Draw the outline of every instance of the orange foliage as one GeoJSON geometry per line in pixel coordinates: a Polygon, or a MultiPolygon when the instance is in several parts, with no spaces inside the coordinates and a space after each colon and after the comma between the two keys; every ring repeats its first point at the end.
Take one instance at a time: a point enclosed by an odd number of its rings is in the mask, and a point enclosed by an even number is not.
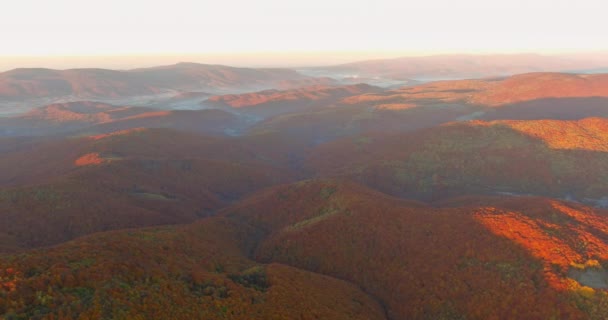
{"type": "Polygon", "coordinates": [[[600,151],[604,152],[608,152],[608,120],[601,118],[587,118],[582,120],[576,121],[542,120],[530,121],[494,121],[489,124],[494,125],[499,125],[503,124],[523,133],[527,134],[544,142],[550,147],[555,149],[600,151]]]}
{"type": "Polygon", "coordinates": [[[486,208],[476,211],[475,218],[495,234],[515,242],[543,263],[544,275],[549,284],[560,290],[565,290],[571,287],[570,280],[564,277],[571,266],[602,267],[598,260],[604,261],[608,260],[608,242],[604,240],[608,232],[608,225],[604,213],[581,206],[573,206],[559,201],[538,199],[504,200],[493,200],[487,199],[486,204],[492,203],[508,208],[508,210],[493,210],[486,208]]]}
{"type": "Polygon", "coordinates": [[[494,106],[498,106],[516,102],[527,101],[544,98],[585,97],[608,97],[608,75],[603,74],[593,75],[582,75],[558,73],[532,73],[513,76],[500,81],[496,81],[490,82],[490,86],[482,91],[473,95],[469,100],[472,103],[494,106]]]}
{"type": "Polygon", "coordinates": [[[249,260],[241,246],[251,240],[240,238],[254,231],[231,220],[212,218],[189,226],[111,232],[99,234],[28,255],[15,256],[9,259],[0,256],[0,265],[11,265],[20,270],[26,270],[29,275],[9,291],[0,289],[0,315],[15,314],[23,318],[57,319],[88,319],[111,318],[120,315],[128,319],[291,319],[385,319],[382,307],[372,298],[348,282],[279,264],[259,264],[249,260]]]}
{"type": "MultiPolygon", "coordinates": [[[[306,310],[325,318],[382,319],[387,314],[393,318],[439,318],[502,319],[507,318],[544,319],[551,318],[586,319],[586,311],[570,298],[572,283],[563,273],[571,262],[592,260],[598,250],[575,247],[576,240],[593,234],[599,240],[604,235],[591,227],[603,228],[602,217],[589,208],[568,206],[560,202],[522,198],[478,199],[489,204],[460,207],[431,207],[421,203],[397,199],[350,182],[329,179],[305,181],[264,190],[222,211],[216,216],[183,226],[103,232],[31,254],[0,257],[0,264],[31,275],[19,281],[7,299],[0,298],[0,312],[10,305],[26,315],[53,299],[50,314],[58,315],[60,309],[69,320],[83,314],[98,319],[108,306],[129,305],[127,316],[168,317],[176,319],[262,319],[306,317],[306,310]],[[386,307],[384,312],[374,299],[386,307]],[[581,225],[571,224],[573,218],[581,225]]],[[[583,292],[589,298],[594,294],[583,292]]]]}
{"type": "Polygon", "coordinates": [[[545,277],[550,284],[556,288],[561,289],[566,289],[567,285],[564,279],[560,279],[553,268],[554,265],[561,267],[560,272],[565,272],[572,262],[579,261],[582,259],[580,254],[572,249],[569,245],[558,239],[549,235],[541,229],[542,227],[549,228],[558,228],[558,226],[551,224],[539,225],[539,223],[519,213],[511,212],[499,213],[493,212],[487,213],[483,209],[475,214],[476,219],[479,221],[491,231],[497,235],[507,238],[520,245],[530,252],[533,256],[544,262],[544,273],[545,277]]]}
{"type": "Polygon", "coordinates": [[[37,109],[25,115],[25,118],[64,123],[65,122],[99,122],[110,121],[112,118],[110,111],[121,109],[121,107],[116,107],[102,103],[86,102],[77,102],[75,103],[53,104],[40,109],[37,109]]]}
{"type": "MultiPolygon", "coordinates": [[[[257,248],[255,255],[262,262],[279,262],[348,280],[355,283],[380,299],[387,308],[388,314],[395,319],[414,318],[457,318],[462,315],[472,319],[496,319],[511,318],[544,319],[553,315],[575,319],[586,318],[573,303],[563,301],[565,293],[548,284],[541,258],[530,253],[517,242],[498,237],[476,218],[475,212],[500,213],[500,209],[480,208],[433,208],[417,203],[395,199],[351,183],[323,180],[301,182],[294,185],[273,188],[224,211],[225,215],[258,227],[269,233],[257,248]]],[[[529,240],[538,247],[537,239],[546,247],[553,247],[550,237],[529,240]]],[[[527,232],[534,232],[533,228],[523,228],[527,232]]]]}
{"type": "MultiPolygon", "coordinates": [[[[103,105],[52,106],[34,115],[45,121],[99,121],[98,133],[126,127],[130,129],[81,138],[52,141],[0,159],[0,166],[15,168],[15,172],[0,172],[0,181],[17,185],[0,190],[0,220],[13,222],[0,227],[0,246],[16,251],[55,245],[21,254],[0,254],[0,316],[43,319],[150,318],[195,319],[430,319],[583,319],[591,317],[590,305],[600,314],[608,314],[608,300],[604,291],[580,287],[567,274],[571,267],[602,269],[608,260],[608,222],[606,212],[570,203],[522,196],[529,193],[560,197],[572,191],[580,198],[605,196],[608,143],[608,122],[595,118],[573,121],[477,121],[453,123],[408,134],[388,135],[375,134],[357,135],[363,132],[400,132],[444,122],[477,109],[548,97],[608,96],[606,76],[531,74],[504,79],[447,81],[377,93],[377,88],[362,85],[345,87],[316,86],[286,91],[271,91],[212,97],[209,102],[274,116],[286,110],[293,113],[317,108],[315,112],[277,116],[260,123],[248,134],[238,138],[211,137],[162,129],[130,128],[140,123],[150,126],[170,126],[177,118],[181,128],[201,128],[199,113],[113,109],[103,105]],[[496,194],[500,192],[517,194],[521,197],[467,197],[428,204],[394,198],[390,194],[432,201],[466,193],[496,194]],[[330,176],[339,179],[307,180],[288,185],[275,185],[301,178],[330,176]],[[243,195],[274,185],[242,200],[243,195]],[[453,112],[452,104],[469,106],[453,112]],[[445,107],[440,113],[431,106],[445,107]]],[[[204,119],[223,124],[213,128],[220,133],[234,119],[221,110],[204,119]]],[[[219,67],[216,83],[237,81],[239,75],[219,67]]]]}
{"type": "Polygon", "coordinates": [[[155,111],[153,112],[145,112],[135,115],[123,118],[122,121],[129,120],[146,118],[163,117],[171,115],[171,111],[155,111]]]}
{"type": "Polygon", "coordinates": [[[21,278],[22,274],[10,266],[9,268],[1,269],[0,267],[0,295],[3,291],[9,293],[16,291],[18,282],[21,278]]]}
{"type": "Polygon", "coordinates": [[[101,157],[99,153],[89,153],[80,157],[73,162],[77,166],[82,166],[99,165],[105,162],[105,160],[101,157]]]}
{"type": "Polygon", "coordinates": [[[234,108],[240,108],[247,107],[274,102],[280,102],[286,104],[292,104],[299,101],[305,101],[310,102],[318,100],[337,99],[350,95],[360,94],[368,92],[378,91],[378,89],[365,84],[354,85],[341,87],[321,86],[317,85],[294,89],[281,91],[277,90],[269,90],[252,93],[239,94],[232,95],[214,96],[208,99],[209,102],[223,103],[234,108]]]}
{"type": "Polygon", "coordinates": [[[344,99],[342,103],[347,105],[403,103],[413,102],[426,104],[430,101],[448,103],[461,103],[486,107],[499,107],[515,103],[552,98],[595,97],[608,97],[608,75],[601,74],[597,75],[582,75],[558,73],[530,73],[508,77],[504,79],[439,81],[415,86],[404,87],[397,90],[355,96],[344,99]]]}
{"type": "Polygon", "coordinates": [[[383,104],[375,105],[374,107],[375,109],[384,110],[404,110],[414,108],[418,106],[418,105],[411,103],[389,103],[387,104],[383,104]]]}
{"type": "Polygon", "coordinates": [[[142,128],[131,128],[133,129],[129,129],[112,132],[105,134],[104,134],[89,136],[89,139],[96,140],[100,140],[111,137],[119,136],[128,135],[144,131],[146,129],[142,128]]]}

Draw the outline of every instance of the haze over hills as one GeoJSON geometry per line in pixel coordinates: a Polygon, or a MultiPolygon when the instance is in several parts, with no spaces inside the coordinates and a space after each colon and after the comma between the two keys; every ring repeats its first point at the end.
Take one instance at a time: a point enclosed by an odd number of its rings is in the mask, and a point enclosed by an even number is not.
{"type": "Polygon", "coordinates": [[[191,63],[178,63],[173,65],[127,70],[89,69],[78,69],[58,70],[38,68],[20,68],[0,73],[0,114],[17,114],[47,104],[88,100],[117,104],[145,106],[160,108],[197,108],[197,98],[214,94],[237,93],[267,89],[287,89],[318,85],[350,85],[364,82],[376,86],[395,88],[406,85],[415,85],[422,81],[504,76],[533,72],[564,72],[597,73],[608,66],[608,61],[600,57],[562,56],[547,56],[531,54],[511,54],[507,55],[445,55],[401,58],[365,61],[333,66],[300,69],[272,68],[238,68],[226,66],[191,63]]]}
{"type": "MultiPolygon", "coordinates": [[[[287,88],[305,85],[315,84],[316,80],[302,75],[292,70],[263,68],[257,69],[187,63],[180,63],[173,65],[158,67],[128,70],[86,69],[53,70],[49,69],[17,69],[0,73],[0,106],[12,113],[19,113],[24,103],[30,105],[28,109],[50,103],[91,100],[148,106],[163,102],[165,105],[175,103],[174,99],[192,100],[193,96],[183,96],[182,92],[212,92],[216,93],[249,91],[273,88],[287,88]]],[[[327,79],[318,79],[319,83],[326,83],[327,79]]]]}
{"type": "Polygon", "coordinates": [[[89,101],[74,102],[53,104],[33,110],[21,116],[0,118],[0,135],[7,136],[30,136],[56,134],[85,134],[104,133],[142,127],[165,128],[172,128],[211,134],[233,134],[247,126],[246,119],[242,119],[231,113],[219,110],[159,110],[154,108],[121,106],[89,101]]]}
{"type": "Polygon", "coordinates": [[[394,59],[301,70],[236,68],[185,63],[170,66],[120,71],[97,69],[63,70],[19,69],[0,75],[0,93],[17,114],[0,118],[0,319],[9,319],[423,319],[604,319],[608,318],[608,101],[608,75],[564,72],[599,67],[602,60],[524,55],[478,56],[459,55],[394,59]],[[423,83],[412,80],[443,79],[423,83]]]}
{"type": "Polygon", "coordinates": [[[16,69],[0,74],[0,94],[4,99],[11,100],[36,97],[57,97],[68,96],[113,98],[156,94],[166,91],[197,91],[234,89],[239,87],[248,88],[265,87],[284,80],[302,80],[307,78],[293,71],[285,69],[252,69],[190,63],[179,63],[174,65],[123,71],[99,69],[81,69],[61,70],[39,69],[16,69]]]}
{"type": "Polygon", "coordinates": [[[346,97],[359,95],[369,93],[382,92],[381,88],[372,86],[365,84],[356,84],[358,85],[340,86],[310,86],[289,90],[270,90],[251,93],[213,96],[204,101],[203,105],[208,107],[221,109],[228,108],[232,108],[238,110],[238,112],[263,118],[268,118],[282,114],[312,111],[326,108],[346,97]]]}
{"type": "Polygon", "coordinates": [[[379,77],[398,80],[411,79],[426,81],[433,80],[441,80],[506,76],[517,74],[535,72],[562,72],[588,70],[604,68],[608,65],[608,59],[596,56],[592,59],[585,56],[556,56],[532,54],[461,55],[441,55],[372,60],[356,62],[333,66],[314,68],[310,71],[337,73],[363,77],[379,77]]]}
{"type": "Polygon", "coordinates": [[[0,17],[0,320],[348,320],[608,320],[608,44],[605,24],[608,2],[599,0],[489,0],[375,1],[319,0],[147,1],[5,0],[0,17]]]}
{"type": "Polygon", "coordinates": [[[156,101],[149,107],[124,107],[90,101],[51,104],[19,116],[0,119],[1,126],[0,135],[39,135],[51,133],[75,133],[79,132],[101,133],[133,127],[165,127],[219,134],[242,134],[253,126],[255,131],[262,131],[281,126],[286,130],[301,132],[298,127],[306,123],[306,128],[312,128],[310,122],[324,123],[323,128],[315,129],[317,133],[331,137],[350,132],[411,130],[428,127],[447,122],[474,119],[494,120],[499,119],[576,119],[606,116],[605,100],[608,94],[605,74],[594,75],[554,73],[531,73],[504,78],[477,80],[442,81],[390,90],[364,84],[341,86],[316,85],[284,90],[277,89],[248,93],[211,96],[185,93],[171,101],[187,100],[193,110],[176,110],[156,101]]]}

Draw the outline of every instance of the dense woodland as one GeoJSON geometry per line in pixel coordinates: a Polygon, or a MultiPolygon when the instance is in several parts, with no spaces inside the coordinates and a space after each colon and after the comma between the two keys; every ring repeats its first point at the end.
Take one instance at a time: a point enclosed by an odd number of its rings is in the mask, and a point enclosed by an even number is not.
{"type": "MultiPolygon", "coordinates": [[[[329,79],[303,77],[286,71],[266,70],[259,84],[265,91],[225,95],[190,92],[185,79],[179,96],[170,97],[172,102],[195,99],[206,110],[159,110],[158,106],[120,106],[98,102],[54,103],[21,115],[0,120],[0,319],[546,319],[608,319],[608,191],[608,81],[606,75],[543,73],[484,80],[443,81],[389,89],[366,85],[343,85],[329,79]]],[[[251,70],[222,69],[223,76],[213,73],[217,83],[236,85],[260,75],[251,70]]],[[[128,71],[133,86],[154,90],[137,71],[128,71]]],[[[208,76],[197,65],[189,80],[208,76]]],[[[72,73],[50,73],[44,77],[73,77],[72,73]]],[[[95,81],[80,89],[92,95],[95,81]]],[[[167,73],[160,69],[138,71],[167,73]]]]}

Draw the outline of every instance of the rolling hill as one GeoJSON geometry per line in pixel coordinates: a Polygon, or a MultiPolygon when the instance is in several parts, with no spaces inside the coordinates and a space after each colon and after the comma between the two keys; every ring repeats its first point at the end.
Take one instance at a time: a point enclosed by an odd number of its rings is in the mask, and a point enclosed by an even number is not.
{"type": "Polygon", "coordinates": [[[10,152],[0,159],[1,165],[15,169],[0,173],[0,220],[7,222],[0,225],[3,243],[23,248],[55,244],[85,234],[105,230],[152,225],[184,223],[212,214],[220,208],[251,192],[279,183],[289,181],[296,177],[287,164],[275,161],[254,148],[228,138],[205,136],[162,129],[140,129],[97,136],[56,140],[42,143],[35,148],[10,152]]]}
{"type": "MultiPolygon", "coordinates": [[[[518,104],[545,100],[549,103],[555,99],[602,98],[608,97],[608,74],[593,74],[539,73],[530,73],[501,78],[466,80],[440,81],[411,87],[407,87],[378,94],[368,94],[345,99],[344,103],[348,105],[355,105],[367,103],[381,106],[385,104],[397,104],[424,105],[430,102],[457,103],[464,103],[481,107],[504,107],[518,104]]],[[[525,114],[526,110],[522,107],[519,111],[525,114]]],[[[581,110],[573,109],[572,114],[581,110]]],[[[550,111],[550,106],[546,106],[546,111],[550,111]]]]}
{"type": "Polygon", "coordinates": [[[233,109],[239,112],[265,118],[287,113],[294,113],[312,111],[325,108],[346,97],[382,91],[382,89],[365,84],[358,84],[347,86],[311,86],[288,90],[269,90],[251,93],[238,94],[215,96],[211,97],[202,103],[203,105],[222,109],[227,108],[233,109]]]}
{"type": "Polygon", "coordinates": [[[0,313],[5,316],[38,319],[61,317],[65,319],[88,318],[151,318],[164,317],[174,319],[282,319],[288,318],[385,319],[380,305],[354,285],[344,281],[279,264],[259,264],[247,258],[243,251],[244,240],[238,233],[250,231],[247,227],[224,219],[211,218],[192,225],[100,233],[49,249],[31,252],[30,256],[15,256],[16,260],[5,256],[0,259],[0,313]]]}
{"type": "Polygon", "coordinates": [[[322,145],[313,151],[305,162],[311,171],[322,177],[327,175],[351,177],[390,194],[427,200],[444,198],[465,194],[495,194],[499,193],[544,195],[553,197],[575,199],[602,206],[607,193],[605,175],[608,154],[604,150],[606,142],[603,129],[606,125],[606,119],[586,119],[579,121],[484,121],[458,122],[414,132],[391,135],[369,135],[349,137],[322,145]]]}
{"type": "Polygon", "coordinates": [[[443,81],[373,93],[367,93],[346,97],[326,108],[280,115],[255,124],[249,132],[282,132],[300,137],[305,136],[313,143],[326,142],[340,137],[364,134],[379,134],[410,132],[421,129],[433,127],[450,122],[478,119],[483,120],[540,120],[545,119],[568,120],[578,120],[591,117],[608,117],[608,86],[606,74],[590,75],[582,75],[555,73],[533,73],[504,78],[492,79],[443,81]]]}
{"type": "Polygon", "coordinates": [[[137,128],[167,128],[209,134],[234,134],[247,126],[247,121],[231,113],[218,110],[175,110],[169,111],[143,107],[117,106],[103,103],[88,101],[53,104],[39,108],[19,116],[0,118],[0,136],[29,136],[98,134],[137,128]]]}
{"type": "Polygon", "coordinates": [[[110,314],[126,317],[171,314],[173,318],[263,319],[303,317],[381,319],[468,319],[511,318],[544,319],[553,317],[575,319],[600,319],[608,313],[608,301],[599,282],[588,283],[581,274],[603,272],[607,257],[605,212],[566,202],[540,198],[512,197],[455,199],[434,207],[421,203],[394,198],[347,181],[325,179],[305,181],[261,191],[220,212],[217,216],[201,220],[190,225],[105,232],[85,237],[42,251],[30,251],[26,254],[0,257],[3,293],[0,310],[16,316],[47,318],[52,315],[97,317],[110,314]]]}
{"type": "Polygon", "coordinates": [[[237,91],[285,86],[286,84],[297,85],[300,80],[310,83],[311,79],[294,71],[286,69],[261,69],[239,68],[217,65],[208,65],[192,63],[179,63],[174,65],[130,70],[84,69],[55,70],[49,69],[17,69],[0,73],[0,100],[10,101],[40,98],[69,98],[83,100],[94,98],[110,99],[115,98],[152,95],[176,91],[200,91],[221,92],[222,90],[237,91]]]}
{"type": "Polygon", "coordinates": [[[561,318],[589,318],[591,313],[598,318],[606,315],[606,299],[600,288],[597,294],[572,279],[574,269],[601,268],[597,261],[605,261],[606,243],[605,212],[553,200],[521,198],[508,198],[476,205],[474,201],[467,201],[464,207],[432,207],[389,197],[351,183],[323,180],[303,182],[260,193],[227,210],[225,214],[236,219],[242,219],[266,232],[266,236],[254,252],[256,259],[262,262],[276,261],[351,281],[379,299],[386,308],[389,319],[460,319],[516,318],[545,319],[554,316],[561,318]],[[588,290],[590,300],[584,298],[588,290]]]}
{"type": "Polygon", "coordinates": [[[443,76],[499,73],[502,77],[433,82],[387,90],[366,84],[342,85],[332,79],[307,77],[287,69],[252,69],[190,64],[122,71],[84,70],[17,70],[0,76],[0,92],[46,99],[70,100],[81,93],[91,100],[48,104],[21,115],[0,119],[0,319],[469,319],[608,319],[608,78],[606,74],[529,73],[503,77],[511,72],[580,66],[579,61],[523,55],[519,56],[438,57],[355,64],[347,67],[395,78],[422,73],[443,76]],[[142,107],[117,102],[133,94],[150,106],[142,107]],[[224,94],[242,88],[253,92],[224,94]],[[163,98],[146,100],[149,93],[163,98]]]}

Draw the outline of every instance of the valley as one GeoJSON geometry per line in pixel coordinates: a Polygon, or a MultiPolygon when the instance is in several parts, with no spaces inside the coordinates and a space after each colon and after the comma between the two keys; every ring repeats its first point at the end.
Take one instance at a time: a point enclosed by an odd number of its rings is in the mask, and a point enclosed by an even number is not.
{"type": "Polygon", "coordinates": [[[470,57],[437,57],[419,60],[416,69],[403,61],[369,62],[302,70],[230,67],[184,63],[169,66],[122,71],[84,70],[17,70],[0,75],[0,96],[4,113],[0,125],[0,319],[584,319],[608,318],[608,205],[608,75],[602,74],[547,72],[554,68],[579,68],[579,63],[517,55],[507,67],[495,62],[506,57],[484,57],[474,69],[466,62],[470,57]],[[448,65],[440,70],[433,69],[431,62],[448,65]],[[358,77],[344,76],[354,72],[369,73],[358,77]]]}

